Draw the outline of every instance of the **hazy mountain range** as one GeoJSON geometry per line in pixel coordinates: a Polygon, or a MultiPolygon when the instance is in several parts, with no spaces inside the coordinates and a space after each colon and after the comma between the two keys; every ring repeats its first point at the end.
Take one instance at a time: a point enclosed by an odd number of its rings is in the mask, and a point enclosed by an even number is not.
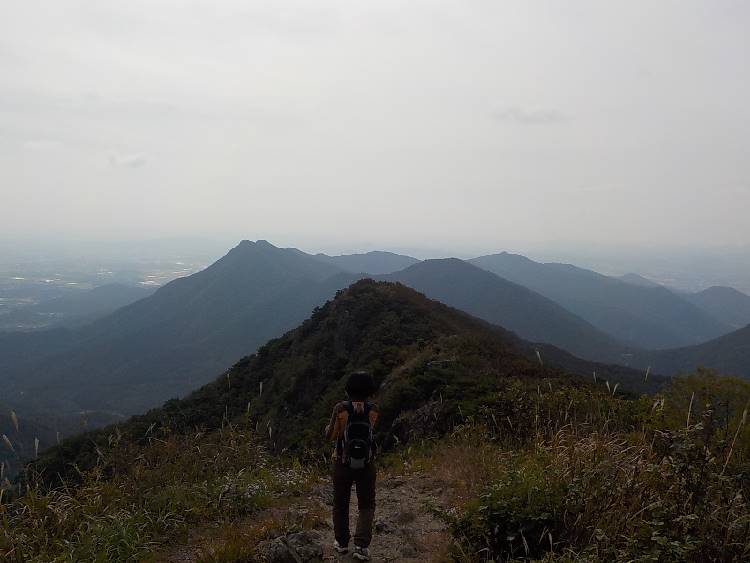
{"type": "MultiPolygon", "coordinates": [[[[98,423],[141,412],[174,397],[183,396],[207,382],[242,357],[301,323],[312,311],[363,276],[407,285],[432,298],[510,331],[531,344],[518,345],[545,362],[588,377],[596,370],[618,377],[623,386],[636,390],[654,389],[657,374],[668,375],[703,364],[726,373],[750,377],[750,334],[747,329],[731,330],[746,319],[750,297],[728,288],[712,288],[698,294],[681,294],[663,287],[612,278],[569,265],[536,263],[521,256],[502,254],[465,261],[453,259],[419,261],[410,257],[378,252],[346,256],[309,255],[296,249],[280,249],[265,241],[243,241],[211,266],[195,274],[172,281],[151,294],[83,326],[25,333],[0,333],[0,383],[4,384],[3,402],[32,418],[43,412],[47,418],[41,447],[48,446],[56,415],[73,421],[84,410],[98,423]],[[650,366],[653,375],[645,385],[635,373],[612,363],[644,369],[650,366]],[[699,344],[657,350],[672,342],[699,344]],[[594,367],[592,360],[611,365],[594,367]]],[[[65,422],[66,432],[76,426],[65,422]]]]}
{"type": "Polygon", "coordinates": [[[694,345],[730,332],[733,327],[727,322],[709,315],[702,309],[665,287],[639,285],[566,264],[535,262],[523,256],[505,253],[473,258],[472,263],[509,280],[534,290],[556,302],[622,342],[634,347],[655,349],[694,345]]]}
{"type": "Polygon", "coordinates": [[[144,410],[171,397],[182,395],[202,384],[234,360],[299,323],[315,305],[322,303],[334,290],[318,295],[318,284],[341,271],[337,268],[297,251],[278,249],[267,243],[243,242],[211,266],[193,275],[170,282],[150,296],[118,310],[82,328],[0,336],[0,361],[8,391],[8,401],[28,404],[36,409],[93,410],[130,414],[144,410]]]}
{"type": "MultiPolygon", "coordinates": [[[[309,312],[355,280],[370,274],[350,274],[326,260],[291,249],[279,249],[264,241],[244,241],[213,265],[194,275],[172,281],[149,296],[79,329],[0,335],[0,360],[9,402],[26,405],[37,410],[91,410],[129,414],[140,412],[169,398],[182,395],[204,383],[236,359],[301,322],[309,312]]],[[[592,326],[541,295],[459,260],[421,262],[383,278],[406,283],[454,306],[463,307],[482,318],[517,332],[522,338],[570,348],[580,355],[605,361],[618,359],[625,348],[592,326]]],[[[357,257],[358,264],[367,267],[367,259],[374,262],[372,269],[383,269],[383,254],[373,253],[357,257]]]]}
{"type": "MultiPolygon", "coordinates": [[[[487,400],[504,401],[498,392],[519,380],[535,392],[546,377],[561,384],[583,387],[593,384],[590,373],[599,372],[598,385],[604,390],[607,382],[641,382],[642,372],[576,360],[565,352],[544,346],[543,357],[560,356],[560,364],[572,359],[575,368],[560,369],[538,362],[537,348],[511,333],[433,300],[400,284],[359,280],[318,309],[297,328],[261,347],[256,353],[245,356],[214,380],[181,400],[171,401],[143,416],[137,416],[118,428],[123,439],[142,443],[150,433],[148,428],[180,433],[214,429],[248,412],[268,430],[271,446],[278,451],[289,448],[300,453],[304,448],[322,444],[321,429],[330,413],[330,406],[341,398],[346,377],[353,369],[368,369],[380,385],[379,441],[387,446],[396,437],[406,441],[410,432],[408,416],[430,402],[442,408],[440,418],[429,417],[430,429],[444,430],[465,416],[481,415],[480,408],[487,400]]],[[[45,456],[37,468],[55,481],[60,476],[77,479],[72,467],[85,468],[95,461],[97,442],[109,439],[105,430],[71,442],[45,456]]],[[[519,409],[527,416],[533,416],[521,405],[509,404],[506,409],[519,409]]]]}
{"type": "Polygon", "coordinates": [[[581,318],[549,299],[533,291],[459,259],[440,259],[421,262],[401,271],[379,278],[390,281],[398,281],[423,293],[427,296],[514,332],[526,340],[553,344],[581,357],[601,361],[613,362],[628,351],[625,346],[581,318]]]}
{"type": "Polygon", "coordinates": [[[361,273],[365,272],[372,275],[387,274],[406,268],[419,262],[419,260],[415,258],[389,252],[377,251],[371,251],[371,252],[358,254],[331,256],[324,254],[316,254],[315,257],[319,259],[335,265],[345,271],[352,273],[361,273]]]}
{"type": "Polygon", "coordinates": [[[716,318],[721,320],[735,329],[742,328],[750,324],[750,296],[730,287],[715,286],[699,292],[683,295],[686,299],[716,318]]]}
{"type": "Polygon", "coordinates": [[[702,366],[717,370],[720,374],[739,376],[745,378],[750,378],[750,325],[746,327],[701,344],[695,346],[664,350],[638,352],[634,354],[631,363],[640,367],[651,366],[653,372],[667,374],[686,373],[694,371],[697,366],[702,366]]]}

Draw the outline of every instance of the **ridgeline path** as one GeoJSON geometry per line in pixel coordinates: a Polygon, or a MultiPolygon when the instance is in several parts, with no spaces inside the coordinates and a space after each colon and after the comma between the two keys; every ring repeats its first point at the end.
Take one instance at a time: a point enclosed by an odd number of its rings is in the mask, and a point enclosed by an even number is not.
{"type": "MultiPolygon", "coordinates": [[[[444,508],[442,484],[436,479],[420,473],[401,475],[380,471],[378,475],[376,511],[373,540],[370,549],[372,562],[446,562],[450,537],[446,524],[437,517],[434,508],[444,508]]],[[[352,554],[338,555],[333,550],[334,537],[331,521],[332,490],[330,479],[319,479],[305,495],[287,498],[279,505],[266,509],[230,525],[231,529],[195,530],[188,544],[174,548],[153,560],[166,563],[198,563],[202,561],[225,561],[217,557],[206,556],[213,551],[226,551],[225,544],[243,537],[253,537],[251,530],[260,530],[268,537],[268,530],[279,530],[278,536],[286,530],[309,530],[319,534],[324,550],[323,561],[353,562],[352,554]]],[[[356,494],[353,487],[350,516],[352,534],[356,526],[357,508],[356,494]]],[[[263,559],[264,547],[268,547],[270,540],[263,538],[256,553],[263,559]]]]}

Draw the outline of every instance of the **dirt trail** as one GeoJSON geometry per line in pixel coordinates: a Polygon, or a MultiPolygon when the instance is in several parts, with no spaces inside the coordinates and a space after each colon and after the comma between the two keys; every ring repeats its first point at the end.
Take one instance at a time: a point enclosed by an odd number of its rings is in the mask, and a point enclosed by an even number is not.
{"type": "MultiPolygon", "coordinates": [[[[399,561],[410,562],[439,561],[444,554],[449,539],[445,524],[436,518],[431,509],[439,506],[440,490],[436,488],[436,483],[420,475],[406,477],[385,475],[380,481],[377,491],[377,502],[374,537],[371,547],[372,561],[381,562],[399,561]]],[[[332,547],[334,539],[333,531],[329,524],[323,531],[326,561],[353,561],[351,555],[339,556],[333,552],[332,547]]],[[[353,531],[356,526],[356,496],[353,492],[350,513],[350,526],[353,531]]],[[[330,505],[326,504],[326,509],[330,511],[330,505]]]]}
{"type": "MultiPolygon", "coordinates": [[[[449,537],[445,524],[436,517],[432,509],[441,506],[442,489],[439,482],[419,473],[405,476],[380,473],[378,477],[377,502],[373,541],[370,549],[372,562],[432,562],[445,561],[449,537]]],[[[313,486],[311,492],[304,496],[292,498],[288,505],[267,510],[247,519],[240,525],[249,527],[261,520],[287,524],[291,522],[308,522],[304,527],[317,533],[322,539],[325,561],[353,562],[351,553],[344,555],[336,554],[333,549],[334,536],[330,516],[332,497],[330,481],[322,481],[313,486]]],[[[156,561],[171,563],[192,563],[198,561],[207,540],[217,544],[216,537],[209,539],[209,535],[198,532],[188,545],[178,547],[156,561]]],[[[357,513],[356,495],[353,488],[350,513],[351,529],[355,530],[357,513]]]]}

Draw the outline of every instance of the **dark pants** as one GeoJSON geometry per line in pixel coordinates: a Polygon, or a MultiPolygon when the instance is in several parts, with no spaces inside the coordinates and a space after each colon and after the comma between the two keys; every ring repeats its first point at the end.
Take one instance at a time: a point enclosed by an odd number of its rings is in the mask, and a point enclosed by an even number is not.
{"type": "Polygon", "coordinates": [[[332,513],[335,537],[339,544],[343,546],[348,545],[350,537],[349,520],[349,510],[352,484],[355,484],[358,504],[358,517],[356,531],[354,537],[354,545],[361,547],[368,547],[371,543],[375,506],[376,467],[374,462],[369,462],[364,469],[353,469],[335,460],[333,472],[333,485],[334,497],[332,513]]]}

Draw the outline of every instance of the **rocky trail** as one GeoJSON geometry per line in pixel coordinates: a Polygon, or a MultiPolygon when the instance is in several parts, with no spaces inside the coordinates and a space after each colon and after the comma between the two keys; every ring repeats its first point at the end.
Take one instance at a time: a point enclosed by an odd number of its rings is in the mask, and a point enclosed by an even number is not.
{"type": "MultiPolygon", "coordinates": [[[[279,505],[262,511],[240,522],[231,525],[231,529],[197,530],[186,545],[177,548],[154,560],[167,563],[200,563],[212,561],[243,561],[242,557],[217,556],[231,551],[228,546],[245,538],[249,544],[258,535],[257,548],[252,551],[258,559],[276,563],[316,563],[324,561],[352,562],[352,554],[338,555],[333,550],[334,536],[330,516],[332,497],[330,480],[322,478],[314,484],[306,495],[289,498],[279,505]]],[[[442,485],[435,479],[423,474],[396,475],[384,472],[378,475],[376,515],[373,541],[370,547],[372,562],[431,562],[445,561],[450,539],[445,523],[435,514],[435,510],[444,507],[442,485]]],[[[356,494],[353,489],[350,513],[351,530],[355,530],[357,514],[356,494]]],[[[245,552],[253,547],[245,544],[245,552]]]]}
{"type": "MultiPolygon", "coordinates": [[[[434,488],[435,483],[427,479],[422,474],[408,477],[387,477],[381,481],[378,491],[378,501],[371,554],[373,561],[437,561],[444,552],[448,541],[448,536],[445,524],[438,519],[433,512],[439,505],[439,491],[434,488]]],[[[332,528],[328,527],[323,531],[324,560],[351,561],[351,556],[336,556],[331,549],[334,539],[332,528]]],[[[352,531],[356,525],[356,495],[353,494],[350,516],[352,531]]]]}

